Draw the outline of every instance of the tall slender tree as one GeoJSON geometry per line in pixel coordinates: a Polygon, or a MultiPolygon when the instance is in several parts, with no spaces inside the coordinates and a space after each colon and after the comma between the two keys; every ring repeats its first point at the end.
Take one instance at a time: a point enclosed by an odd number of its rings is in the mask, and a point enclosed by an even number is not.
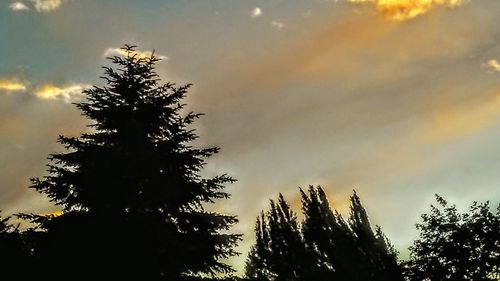
{"type": "Polygon", "coordinates": [[[356,238],[357,244],[362,254],[358,263],[358,268],[363,275],[363,280],[384,281],[399,281],[403,280],[403,273],[397,259],[397,252],[386,237],[379,226],[376,227],[376,231],[373,231],[366,209],[364,208],[358,195],[354,192],[350,199],[351,203],[349,220],[350,226],[356,238]]]}
{"type": "Polygon", "coordinates": [[[302,199],[302,205],[304,216],[304,220],[302,224],[302,231],[305,241],[310,249],[314,250],[317,258],[316,266],[318,271],[317,276],[317,280],[337,280],[341,281],[346,280],[361,280],[361,272],[358,267],[361,254],[358,248],[355,235],[352,232],[348,224],[338,212],[332,210],[325,192],[321,187],[316,187],[310,186],[307,194],[301,189],[302,199]]]}
{"type": "Polygon", "coordinates": [[[313,259],[303,241],[295,213],[291,209],[289,205],[280,193],[277,203],[271,199],[270,208],[266,215],[259,218],[257,222],[256,243],[252,248],[248,257],[246,267],[246,278],[252,280],[269,280],[282,281],[309,280],[313,259]]]}
{"type": "Polygon", "coordinates": [[[275,278],[275,274],[271,271],[270,258],[271,253],[269,231],[265,214],[261,211],[261,215],[257,218],[255,228],[255,236],[256,242],[251,248],[248,255],[245,267],[245,277],[249,280],[272,280],[275,278]]]}
{"type": "Polygon", "coordinates": [[[46,195],[64,211],[58,216],[32,216],[43,231],[44,237],[34,251],[39,258],[39,271],[50,277],[56,274],[76,275],[93,279],[104,276],[115,279],[136,277],[145,280],[181,280],[194,276],[230,273],[234,270],[222,260],[236,254],[233,248],[241,236],[227,231],[237,221],[236,217],[205,211],[204,205],[213,203],[218,199],[227,199],[230,195],[224,191],[225,184],[233,182],[233,178],[223,175],[207,178],[200,177],[200,172],[207,158],[219,151],[219,147],[196,148],[191,145],[198,135],[190,126],[201,114],[187,112],[182,101],[191,85],[177,86],[172,83],[161,84],[154,65],[160,60],[154,54],[147,58],[137,55],[135,46],[124,46],[124,56],[109,57],[114,66],[104,68],[105,87],[96,86],[84,92],[88,100],[75,104],[92,123],[90,131],[78,137],[59,136],[59,141],[68,151],[50,155],[49,174],[41,179],[33,179],[33,188],[46,195]]]}
{"type": "Polygon", "coordinates": [[[307,193],[301,190],[304,220],[299,228],[295,216],[281,194],[277,203],[271,201],[270,209],[267,214],[258,218],[256,228],[256,244],[252,247],[247,262],[246,275],[249,280],[306,280],[369,281],[401,281],[403,277],[401,268],[397,260],[397,253],[379,227],[373,230],[366,211],[356,193],[351,198],[351,211],[348,221],[330,207],[327,196],[322,188],[310,186],[307,193]]]}

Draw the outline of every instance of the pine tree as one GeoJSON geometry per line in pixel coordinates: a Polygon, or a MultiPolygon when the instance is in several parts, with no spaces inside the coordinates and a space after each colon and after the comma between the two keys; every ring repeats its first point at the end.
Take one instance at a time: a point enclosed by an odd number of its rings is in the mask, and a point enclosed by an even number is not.
{"type": "Polygon", "coordinates": [[[93,121],[90,132],[82,134],[79,138],[62,136],[58,140],[68,151],[50,155],[49,175],[41,179],[33,179],[33,188],[46,195],[63,210],[63,215],[32,216],[44,232],[44,238],[35,251],[40,260],[39,270],[50,277],[61,271],[93,279],[104,276],[116,279],[136,277],[145,280],[179,280],[185,277],[209,274],[231,273],[233,269],[221,260],[236,254],[233,248],[241,236],[227,232],[229,227],[238,221],[235,217],[206,211],[203,206],[230,197],[224,190],[225,184],[235,181],[230,177],[223,175],[212,178],[201,178],[200,173],[206,159],[220,150],[216,147],[194,148],[191,144],[198,136],[190,126],[202,114],[186,113],[182,102],[191,84],[178,87],[174,83],[161,84],[154,65],[160,60],[152,54],[150,58],[138,57],[134,46],[126,46],[122,49],[127,55],[109,58],[115,67],[104,67],[106,86],[100,87],[96,86],[84,92],[88,100],[76,104],[86,117],[93,121]]]}
{"type": "Polygon", "coordinates": [[[416,225],[421,235],[410,248],[410,259],[406,266],[406,274],[409,280],[424,280],[435,281],[452,280],[456,281],[467,280],[478,281],[499,280],[500,258],[500,205],[498,205],[496,214],[492,212],[488,202],[482,203],[474,203],[466,213],[460,213],[454,205],[450,205],[445,199],[436,195],[437,205],[431,207],[431,212],[422,216],[422,222],[416,225]]]}

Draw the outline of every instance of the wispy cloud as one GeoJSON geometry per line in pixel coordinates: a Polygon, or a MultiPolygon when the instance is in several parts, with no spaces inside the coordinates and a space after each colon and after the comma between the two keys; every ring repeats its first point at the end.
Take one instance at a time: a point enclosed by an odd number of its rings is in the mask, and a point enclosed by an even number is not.
{"type": "Polygon", "coordinates": [[[441,108],[431,115],[430,121],[424,130],[418,133],[426,141],[439,141],[459,138],[481,132],[495,124],[500,116],[500,95],[493,95],[493,96],[480,102],[447,108],[441,108]]]}
{"type": "Polygon", "coordinates": [[[46,100],[61,100],[67,102],[73,102],[77,101],[82,100],[83,96],[82,92],[86,89],[91,87],[90,85],[82,84],[75,84],[63,87],[55,86],[51,84],[46,84],[41,87],[35,92],[35,96],[41,99],[46,100]]]}
{"type": "MultiPolygon", "coordinates": [[[[127,52],[123,49],[119,48],[109,48],[104,52],[104,56],[106,57],[118,55],[119,56],[127,56],[127,52]]],[[[139,58],[149,58],[153,55],[153,51],[143,51],[137,50],[133,52],[130,54],[135,55],[139,58]]],[[[169,58],[166,56],[160,55],[155,53],[154,55],[158,58],[165,60],[169,58]]]]}
{"type": "Polygon", "coordinates": [[[498,60],[494,59],[491,59],[484,63],[484,67],[485,67],[491,71],[496,72],[500,72],[500,62],[498,60]]]}
{"type": "Polygon", "coordinates": [[[272,21],[271,24],[271,26],[279,31],[283,29],[285,26],[286,25],[282,22],[278,21],[272,21]]]}
{"type": "Polygon", "coordinates": [[[257,7],[255,8],[251,11],[250,15],[252,18],[256,18],[262,16],[263,12],[262,12],[261,8],[257,7]]]}
{"type": "Polygon", "coordinates": [[[27,87],[26,83],[20,82],[19,80],[15,79],[4,79],[0,78],[0,91],[24,91],[28,88],[27,87]]]}
{"type": "Polygon", "coordinates": [[[14,2],[10,4],[9,7],[12,11],[26,11],[31,9],[27,6],[27,5],[22,2],[14,2]]]}
{"type": "Polygon", "coordinates": [[[414,18],[426,14],[432,9],[438,6],[442,6],[451,8],[458,7],[464,4],[466,0],[347,0],[347,2],[358,4],[368,3],[374,5],[377,11],[378,12],[388,18],[393,20],[402,21],[414,18]]]}

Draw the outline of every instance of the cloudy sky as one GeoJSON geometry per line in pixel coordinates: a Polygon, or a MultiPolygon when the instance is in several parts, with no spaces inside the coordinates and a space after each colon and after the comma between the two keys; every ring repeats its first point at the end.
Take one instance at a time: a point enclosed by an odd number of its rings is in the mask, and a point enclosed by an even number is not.
{"type": "Polygon", "coordinates": [[[363,199],[375,223],[380,224],[402,253],[416,236],[414,224],[432,201],[433,194],[440,193],[463,208],[475,200],[500,201],[500,0],[274,0],[107,0],[0,0],[0,208],[6,214],[20,211],[45,213],[54,210],[47,200],[28,189],[30,177],[43,176],[48,153],[61,150],[55,141],[58,134],[78,135],[88,124],[70,102],[81,99],[81,90],[93,84],[102,85],[100,65],[106,64],[104,56],[120,53],[117,49],[125,43],[137,44],[145,55],[154,49],[164,58],[157,69],[165,81],[194,84],[187,101],[192,109],[206,113],[198,125],[202,145],[222,146],[222,152],[210,161],[205,173],[209,175],[225,171],[240,180],[229,187],[233,199],[218,205],[219,209],[239,215],[241,223],[234,229],[247,234],[239,250],[245,252],[252,241],[251,231],[256,215],[280,191],[295,205],[299,203],[297,187],[320,183],[325,187],[335,208],[345,211],[348,195],[354,187],[363,199]]]}

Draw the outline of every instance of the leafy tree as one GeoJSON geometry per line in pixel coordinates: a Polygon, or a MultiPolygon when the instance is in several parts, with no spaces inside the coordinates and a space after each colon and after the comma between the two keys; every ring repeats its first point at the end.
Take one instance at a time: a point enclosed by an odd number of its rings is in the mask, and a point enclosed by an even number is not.
{"type": "Polygon", "coordinates": [[[238,221],[235,217],[206,211],[203,206],[230,197],[224,190],[225,184],[233,182],[232,178],[225,175],[208,178],[201,177],[200,172],[205,164],[205,159],[219,151],[218,147],[194,148],[191,144],[198,136],[190,126],[201,114],[185,113],[185,105],[182,101],[191,85],[177,87],[174,83],[161,84],[154,65],[160,60],[154,54],[147,58],[138,56],[134,46],[126,46],[122,49],[127,55],[109,58],[115,67],[104,67],[105,87],[96,86],[84,92],[88,100],[75,104],[92,123],[90,132],[77,137],[60,136],[58,140],[68,151],[50,155],[49,174],[41,179],[33,179],[33,188],[46,195],[64,211],[60,216],[31,216],[43,232],[43,237],[35,250],[39,263],[38,270],[49,277],[65,275],[96,279],[102,277],[117,279],[134,277],[143,280],[189,280],[192,276],[224,274],[234,270],[222,260],[236,254],[233,248],[241,236],[227,232],[229,227],[238,221]]]}
{"type": "Polygon", "coordinates": [[[422,222],[416,225],[420,233],[420,238],[416,240],[410,250],[410,259],[406,266],[406,274],[409,280],[426,280],[433,281],[452,280],[456,281],[465,280],[479,281],[494,280],[499,280],[498,270],[500,263],[500,204],[495,214],[490,210],[489,203],[474,203],[466,213],[460,213],[454,205],[450,205],[445,199],[436,195],[437,206],[432,205],[430,213],[422,215],[422,222]]]}

